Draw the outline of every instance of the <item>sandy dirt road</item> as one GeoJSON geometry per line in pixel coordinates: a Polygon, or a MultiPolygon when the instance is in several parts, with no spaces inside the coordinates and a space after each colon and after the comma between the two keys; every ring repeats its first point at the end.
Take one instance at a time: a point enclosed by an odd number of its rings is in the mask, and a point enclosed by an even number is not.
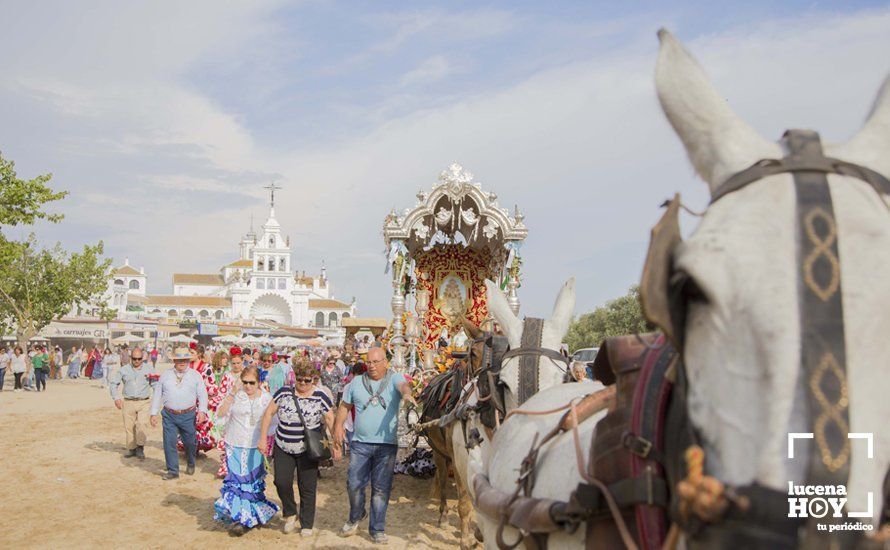
{"type": "MultiPolygon", "coordinates": [[[[115,409],[108,393],[97,381],[77,380],[49,381],[47,393],[12,392],[12,376],[7,374],[6,385],[0,397],[0,497],[0,548],[202,548],[251,547],[354,548],[374,547],[367,533],[367,519],[361,524],[358,535],[344,539],[335,534],[347,517],[348,504],[345,492],[345,461],[324,472],[319,484],[318,509],[314,536],[303,539],[299,534],[283,535],[280,512],[266,528],[235,538],[213,519],[212,504],[219,494],[220,481],[216,479],[218,452],[198,460],[196,474],[173,481],[161,481],[164,465],[160,427],[151,429],[145,460],[124,459],[124,437],[121,413],[115,409]]],[[[437,506],[428,498],[432,481],[396,475],[386,522],[391,548],[455,548],[458,544],[458,524],[453,487],[450,494],[448,524],[436,528],[437,506]]],[[[267,496],[280,505],[270,476],[267,480],[267,496]]]]}

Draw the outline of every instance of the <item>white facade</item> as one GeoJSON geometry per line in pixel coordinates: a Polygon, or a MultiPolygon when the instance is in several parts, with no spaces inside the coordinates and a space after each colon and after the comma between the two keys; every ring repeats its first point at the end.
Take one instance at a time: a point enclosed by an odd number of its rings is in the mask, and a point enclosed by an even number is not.
{"type": "Polygon", "coordinates": [[[178,273],[173,275],[173,294],[164,296],[145,296],[144,315],[152,317],[192,318],[199,320],[267,320],[290,326],[318,329],[323,335],[339,335],[341,319],[355,315],[356,304],[337,301],[333,298],[324,263],[318,276],[307,276],[305,271],[299,273],[294,270],[289,240],[284,237],[272,205],[268,218],[257,235],[252,229],[239,241],[239,258],[221,269],[217,274],[200,274],[178,273]]]}
{"type": "Polygon", "coordinates": [[[108,286],[102,297],[105,301],[109,309],[113,309],[121,313],[125,312],[127,304],[131,301],[130,296],[146,297],[147,277],[142,266],[138,271],[130,265],[127,257],[124,264],[117,268],[113,269],[109,277],[108,286]]]}

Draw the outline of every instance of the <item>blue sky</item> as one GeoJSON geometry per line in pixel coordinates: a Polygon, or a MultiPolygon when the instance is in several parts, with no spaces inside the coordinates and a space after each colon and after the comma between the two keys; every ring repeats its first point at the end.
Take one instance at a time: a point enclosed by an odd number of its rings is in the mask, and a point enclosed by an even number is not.
{"type": "Polygon", "coordinates": [[[0,74],[0,152],[16,161],[20,177],[53,171],[55,186],[72,192],[60,207],[68,216],[61,225],[34,227],[41,239],[73,247],[102,238],[111,257],[147,268],[152,292],[170,292],[172,272],[211,272],[234,258],[251,214],[261,221],[266,214],[263,186],[273,179],[283,186],[277,211],[285,232],[291,234],[296,267],[315,273],[324,258],[339,298],[358,297],[361,315],[381,315],[387,312],[388,286],[383,271],[381,223],[388,210],[412,207],[417,189],[430,186],[449,163],[459,161],[508,207],[519,203],[531,232],[525,247],[524,313],[547,314],[560,283],[573,274],[578,280],[578,313],[623,293],[639,276],[649,228],[657,218],[660,200],[679,190],[692,205],[705,205],[705,186],[694,178],[681,147],[658,109],[652,82],[659,26],[669,27],[694,52],[732,106],[766,137],[777,138],[787,126],[820,128],[828,142],[845,139],[859,126],[888,67],[890,8],[886,2],[510,2],[77,2],[0,2],[0,14],[7,24],[0,38],[5,68],[0,74]]]}

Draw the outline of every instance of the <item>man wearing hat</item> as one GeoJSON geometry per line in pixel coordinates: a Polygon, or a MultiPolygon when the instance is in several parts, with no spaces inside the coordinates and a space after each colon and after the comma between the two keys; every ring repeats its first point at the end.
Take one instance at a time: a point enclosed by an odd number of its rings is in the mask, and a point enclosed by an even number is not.
{"type": "Polygon", "coordinates": [[[188,368],[190,357],[189,349],[179,347],[172,355],[174,366],[161,375],[153,395],[151,411],[151,426],[157,426],[159,413],[163,419],[163,442],[167,472],[162,478],[166,480],[179,478],[179,460],[177,450],[177,434],[181,439],[186,450],[187,464],[186,474],[194,475],[197,442],[196,437],[196,423],[204,423],[207,419],[207,406],[208,398],[204,380],[196,370],[188,368]]]}

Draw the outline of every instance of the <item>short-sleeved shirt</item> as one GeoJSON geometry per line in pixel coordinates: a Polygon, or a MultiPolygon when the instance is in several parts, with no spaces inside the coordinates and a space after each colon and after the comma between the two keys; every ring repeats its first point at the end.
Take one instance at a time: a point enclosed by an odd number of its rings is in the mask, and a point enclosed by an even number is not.
{"type": "Polygon", "coordinates": [[[45,353],[37,353],[31,358],[32,366],[36,369],[44,369],[49,361],[49,356],[45,353]]]}
{"type": "MultiPolygon", "coordinates": [[[[275,392],[273,399],[278,407],[278,427],[275,434],[275,443],[284,451],[290,454],[302,454],[305,450],[305,430],[296,408],[293,386],[284,386],[275,392]]],[[[322,424],[324,414],[333,409],[333,402],[327,394],[320,389],[316,389],[309,397],[297,397],[302,414],[305,419],[309,429],[318,429],[322,424]]]]}
{"type": "Polygon", "coordinates": [[[381,391],[380,396],[387,407],[378,403],[371,405],[369,403],[373,394],[368,392],[363,383],[363,378],[367,377],[372,392],[376,392],[380,385],[386,378],[376,381],[372,380],[367,374],[355,377],[344,390],[342,401],[355,407],[354,432],[353,440],[364,443],[391,444],[398,444],[397,431],[398,413],[402,396],[397,386],[405,379],[397,373],[392,373],[389,377],[388,386],[381,391]]]}

